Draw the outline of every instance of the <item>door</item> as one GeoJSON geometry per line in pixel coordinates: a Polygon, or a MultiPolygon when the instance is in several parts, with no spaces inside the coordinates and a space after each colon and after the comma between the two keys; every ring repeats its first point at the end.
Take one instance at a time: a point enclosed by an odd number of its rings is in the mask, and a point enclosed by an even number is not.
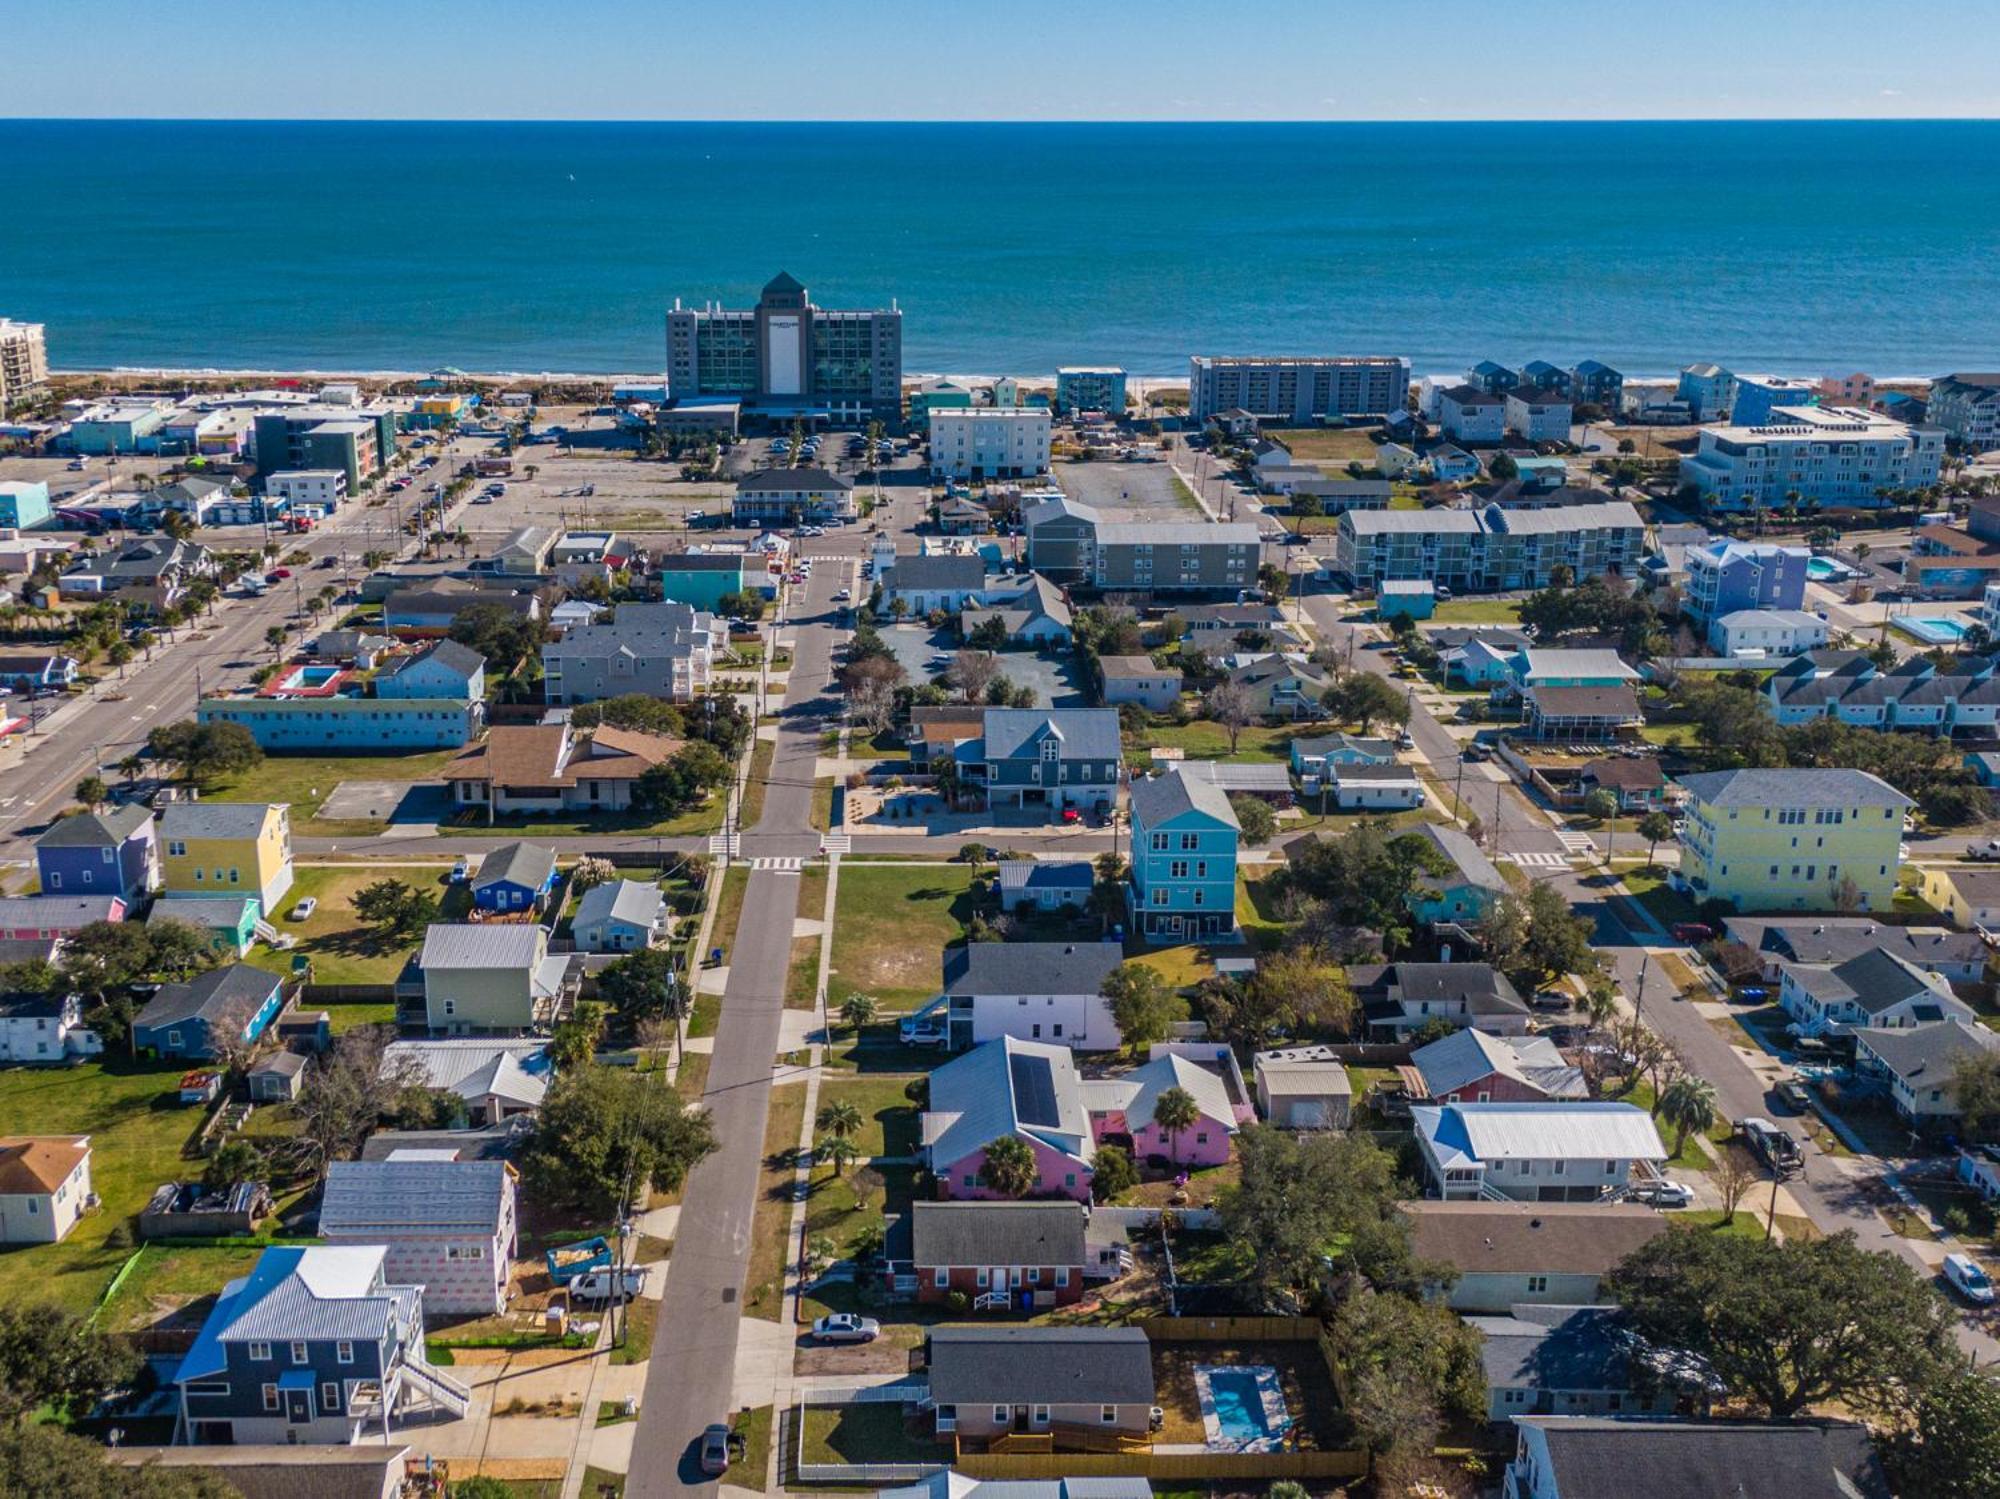
{"type": "Polygon", "coordinates": [[[285,1414],[287,1423],[294,1425],[309,1423],[312,1419],[311,1404],[311,1391],[306,1389],[288,1389],[284,1391],[285,1399],[285,1414]]]}
{"type": "Polygon", "coordinates": [[[989,1271],[989,1289],[994,1292],[1005,1293],[1009,1288],[1009,1270],[1005,1267],[992,1267],[989,1271]]]}

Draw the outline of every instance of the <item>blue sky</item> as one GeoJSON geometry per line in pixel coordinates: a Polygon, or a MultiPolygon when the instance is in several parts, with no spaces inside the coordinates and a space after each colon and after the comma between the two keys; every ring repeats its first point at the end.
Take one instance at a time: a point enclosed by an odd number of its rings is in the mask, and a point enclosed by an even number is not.
{"type": "Polygon", "coordinates": [[[1011,0],[1005,4],[823,0],[546,0],[448,4],[435,0],[192,0],[177,7],[123,0],[46,4],[0,0],[11,113],[22,116],[275,118],[1177,120],[1993,117],[2000,111],[2000,5],[1987,0],[1914,7],[1822,0],[1804,6],[1716,0],[1427,0],[1423,5],[1347,0],[1150,0],[1115,6],[1083,0],[1011,0]]]}

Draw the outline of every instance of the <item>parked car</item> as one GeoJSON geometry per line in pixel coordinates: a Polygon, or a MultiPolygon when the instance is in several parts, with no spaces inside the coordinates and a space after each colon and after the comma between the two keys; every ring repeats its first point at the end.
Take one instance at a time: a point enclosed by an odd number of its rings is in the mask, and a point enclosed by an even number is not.
{"type": "Polygon", "coordinates": [[[2000,862],[2000,840],[1990,839],[1983,842],[1968,846],[1964,857],[1974,862],[2000,862]]]}
{"type": "Polygon", "coordinates": [[[268,576],[274,580],[289,579],[292,575],[290,568],[280,566],[271,570],[268,576]]]}
{"type": "Polygon", "coordinates": [[[310,919],[317,907],[317,898],[312,896],[307,896],[296,903],[290,913],[291,919],[298,921],[304,921],[310,919]]]}
{"type": "Polygon", "coordinates": [[[1566,992],[1557,990],[1541,990],[1533,995],[1530,1004],[1536,1010],[1567,1011],[1573,1003],[1573,997],[1566,992]]]}
{"type": "Polygon", "coordinates": [[[1414,737],[1409,730],[1405,729],[1398,733],[1396,740],[1396,747],[1400,750],[1408,751],[1415,749],[1416,745],[1414,737]]]}
{"type": "Polygon", "coordinates": [[[644,1289],[647,1270],[641,1266],[630,1266],[621,1271],[607,1270],[593,1271],[577,1277],[570,1285],[570,1293],[573,1300],[589,1302],[605,1302],[615,1298],[621,1301],[633,1299],[644,1289]]]}
{"type": "Polygon", "coordinates": [[[1642,1182],[1633,1188],[1630,1194],[1633,1201],[1662,1208],[1684,1208],[1692,1205],[1694,1193],[1686,1184],[1670,1180],[1662,1179],[1654,1181],[1642,1182]]]}
{"type": "Polygon", "coordinates": [[[733,1433],[726,1423],[714,1423],[705,1428],[700,1440],[699,1457],[701,1471],[706,1474],[717,1475],[725,1473],[730,1465],[733,1433]]]}
{"type": "Polygon", "coordinates": [[[1677,940],[1692,945],[1698,945],[1712,939],[1715,935],[1714,930],[1705,924],[1697,922],[1681,922],[1671,925],[1671,935],[1677,940]]]}
{"type": "Polygon", "coordinates": [[[1995,1301],[1996,1294],[1992,1281],[1975,1261],[1963,1253],[1955,1252],[1947,1255],[1943,1262],[1943,1272],[1945,1280],[1968,1301],[1978,1305],[1989,1305],[1995,1301]]]}
{"type": "Polygon", "coordinates": [[[1811,1108],[1811,1099],[1806,1085],[1800,1079],[1785,1079],[1779,1083],[1776,1089],[1777,1098],[1787,1107],[1799,1113],[1809,1112],[1811,1108]]]}
{"type": "Polygon", "coordinates": [[[470,870],[469,860],[461,855],[455,862],[450,873],[449,882],[453,884],[463,883],[468,879],[470,870]]]}
{"type": "Polygon", "coordinates": [[[878,1320],[849,1313],[830,1313],[817,1318],[813,1324],[813,1334],[816,1340],[823,1342],[842,1343],[873,1342],[881,1334],[878,1320]]]}
{"type": "Polygon", "coordinates": [[[901,1044],[924,1047],[943,1045],[947,1037],[946,1022],[941,1014],[934,1013],[928,1015],[904,1017],[898,1024],[898,1039],[901,1044]]]}

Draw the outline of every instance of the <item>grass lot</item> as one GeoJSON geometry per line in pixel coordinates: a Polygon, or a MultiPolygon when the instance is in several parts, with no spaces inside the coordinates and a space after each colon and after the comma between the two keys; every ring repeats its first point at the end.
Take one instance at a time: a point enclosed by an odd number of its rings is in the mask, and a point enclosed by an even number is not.
{"type": "Polygon", "coordinates": [[[81,1220],[61,1244],[11,1247],[0,1253],[0,1296],[15,1304],[49,1300],[76,1311],[89,1311],[133,1249],[106,1243],[114,1230],[130,1226],[158,1184],[186,1176],[191,1169],[180,1149],[199,1124],[198,1112],[178,1106],[172,1093],[185,1066],[109,1059],[58,1069],[18,1068],[0,1073],[0,1133],[88,1134],[92,1141],[92,1184],[104,1206],[81,1220]]]}
{"type": "Polygon", "coordinates": [[[1241,731],[1236,749],[1231,751],[1228,732],[1222,725],[1198,719],[1182,726],[1168,723],[1148,728],[1140,742],[1141,749],[1174,748],[1182,750],[1187,758],[1244,761],[1288,760],[1293,737],[1308,737],[1330,731],[1332,725],[1304,723],[1277,726],[1251,725],[1241,731]]]}
{"type": "Polygon", "coordinates": [[[685,1053],[680,1060],[675,1081],[676,1091],[685,1103],[691,1103],[700,1099],[705,1092],[706,1079],[711,1065],[711,1054],[705,1053],[685,1053]]]}
{"type": "Polygon", "coordinates": [[[1273,908],[1265,883],[1282,865],[1240,865],[1236,905],[1237,923],[1252,948],[1267,950],[1276,947],[1282,938],[1284,924],[1273,908]]]}
{"type": "MultiPolygon", "coordinates": [[[[715,918],[711,928],[711,947],[723,947],[726,959],[733,945],[749,880],[749,865],[738,861],[725,870],[718,897],[715,918]]],[[[699,956],[705,962],[706,953],[699,956]]]]}
{"type": "Polygon", "coordinates": [[[660,1302],[642,1297],[626,1304],[625,1312],[629,1317],[625,1345],[612,1348],[609,1361],[615,1365],[631,1365],[644,1364],[651,1355],[660,1302]]]}
{"type": "Polygon", "coordinates": [[[290,974],[294,954],[303,953],[313,959],[314,981],[331,984],[392,983],[420,939],[384,942],[373,930],[363,925],[354,911],[353,898],[358,891],[387,877],[396,879],[442,898],[447,894],[444,881],[450,867],[442,863],[433,869],[383,869],[349,865],[297,866],[293,885],[280,902],[280,919],[272,923],[299,941],[289,952],[258,945],[246,961],[275,973],[290,974]],[[295,906],[309,895],[319,902],[311,918],[302,922],[290,919],[295,906]]]}
{"type": "MultiPolygon", "coordinates": [[[[1679,1152],[1667,1159],[1666,1166],[1706,1171],[1713,1162],[1695,1133],[1690,1133],[1679,1152]]],[[[1650,1084],[1641,1079],[1628,1093],[1607,1092],[1607,1098],[1613,1101],[1626,1103],[1650,1113],[1654,1100],[1654,1090],[1650,1084]]],[[[1725,1118],[1719,1116],[1708,1132],[1708,1138],[1719,1145],[1730,1139],[1734,1132],[1732,1124],[1725,1118]]],[[[1664,1119],[1655,1119],[1663,1143],[1671,1145],[1674,1132],[1664,1119]]]]}
{"type": "MultiPolygon", "coordinates": [[[[765,1489],[773,1431],[773,1407],[766,1405],[739,1413],[732,1422],[733,1430],[743,1438],[743,1452],[719,1479],[719,1483],[761,1492],[765,1489]]],[[[594,1499],[595,1493],[586,1480],[585,1499],[594,1499]]]]}
{"type": "Polygon", "coordinates": [[[935,996],[942,986],[942,949],[962,937],[973,908],[971,867],[944,864],[933,868],[843,866],[836,900],[836,920],[827,996],[829,1008],[837,1011],[842,1001],[855,991],[872,995],[887,1009],[911,1009],[935,996]]]}
{"type": "Polygon", "coordinates": [[[1619,871],[1621,882],[1628,893],[1666,930],[1676,923],[1696,920],[1696,908],[1685,896],[1668,887],[1664,869],[1649,870],[1642,861],[1619,871]]]}
{"type": "Polygon", "coordinates": [[[1427,622],[1436,625],[1514,625],[1519,623],[1519,602],[1512,600],[1489,599],[1455,599],[1438,604],[1427,622]]]}
{"type": "Polygon", "coordinates": [[[857,1165],[838,1177],[826,1168],[816,1169],[809,1184],[805,1225],[808,1238],[824,1235],[834,1242],[837,1252],[843,1254],[859,1231],[870,1224],[880,1225],[885,1211],[906,1211],[913,1197],[915,1168],[904,1166],[865,1167],[857,1165]]]}
{"type": "Polygon", "coordinates": [[[1127,943],[1127,960],[1155,969],[1177,989],[1184,990],[1190,989],[1215,973],[1214,963],[1208,951],[1199,945],[1187,944],[1158,948],[1148,948],[1136,937],[1127,943]]]}
{"type": "Polygon", "coordinates": [[[537,814],[531,817],[502,817],[490,825],[477,813],[448,825],[454,835],[508,837],[582,837],[603,834],[624,834],[638,836],[690,836],[721,831],[724,813],[724,797],[717,792],[705,804],[666,819],[653,820],[640,813],[560,820],[537,814]]]}
{"type": "Polygon", "coordinates": [[[915,1075],[825,1075],[818,1095],[821,1106],[836,1102],[852,1103],[862,1115],[863,1125],[855,1139],[864,1156],[909,1155],[915,1151],[919,1115],[904,1090],[915,1075]]]}
{"type": "Polygon", "coordinates": [[[815,780],[812,796],[810,815],[810,825],[818,831],[830,831],[832,826],[832,813],[835,789],[833,777],[820,777],[815,780]]]}
{"type": "MultiPolygon", "coordinates": [[[[816,1007],[822,943],[819,934],[795,937],[792,944],[785,1002],[788,1008],[808,1010],[816,1007]]],[[[820,921],[825,908],[829,872],[825,865],[812,865],[801,872],[797,915],[805,920],[820,921]]]]}
{"type": "Polygon", "coordinates": [[[294,825],[316,817],[325,800],[342,780],[405,781],[434,780],[460,751],[449,749],[397,755],[336,757],[269,755],[259,764],[238,774],[222,777],[203,788],[206,799],[246,802],[277,802],[289,804],[294,825]]]}
{"type": "Polygon", "coordinates": [[[1178,474],[1169,472],[1175,499],[1180,506],[1192,512],[1205,513],[1196,494],[1178,474]]]}
{"type": "Polygon", "coordinates": [[[882,1463],[937,1463],[942,1448],[930,1437],[912,1435],[906,1427],[901,1405],[891,1401],[837,1406],[806,1406],[803,1412],[802,1462],[811,1465],[882,1463]]]}
{"type": "Polygon", "coordinates": [[[1366,467],[1374,467],[1377,461],[1377,446],[1368,430],[1317,427],[1294,429],[1265,429],[1264,435],[1284,444],[1301,464],[1334,464],[1344,467],[1349,461],[1359,461],[1366,467]]]}
{"type": "Polygon", "coordinates": [[[753,745],[748,779],[740,807],[739,826],[746,829],[754,828],[760,820],[774,762],[776,741],[759,737],[753,745]]]}
{"type": "Polygon", "coordinates": [[[1639,735],[1644,741],[1656,745],[1672,747],[1691,743],[1698,731],[1694,725],[1686,723],[1646,723],[1639,728],[1639,735]]]}
{"type": "Polygon", "coordinates": [[[783,1310],[783,1275],[792,1248],[790,1230],[796,1155],[805,1119],[805,1084],[791,1083],[772,1088],[764,1144],[764,1158],[757,1191],[745,1303],[746,1313],[771,1321],[781,1320],[783,1310]]]}
{"type": "Polygon", "coordinates": [[[151,1244],[140,1248],[137,1258],[102,1308],[98,1325],[107,1332],[124,1332],[147,1328],[170,1316],[179,1325],[192,1325],[192,1320],[205,1315],[206,1308],[228,1280],[247,1274],[262,1251],[261,1247],[239,1246],[194,1248],[167,1248],[151,1244]]]}

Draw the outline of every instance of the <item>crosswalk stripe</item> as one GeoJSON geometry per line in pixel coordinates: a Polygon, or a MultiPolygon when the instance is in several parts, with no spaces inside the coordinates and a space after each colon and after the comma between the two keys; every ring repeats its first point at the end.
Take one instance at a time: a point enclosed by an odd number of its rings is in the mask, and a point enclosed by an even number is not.
{"type": "Polygon", "coordinates": [[[805,862],[802,857],[758,856],[749,861],[752,870],[784,872],[795,872],[801,870],[805,862]]]}
{"type": "Polygon", "coordinates": [[[828,854],[844,854],[850,852],[852,847],[852,839],[850,835],[842,834],[827,834],[822,837],[823,851],[828,854]]]}
{"type": "Polygon", "coordinates": [[[709,852],[714,855],[738,856],[740,835],[732,833],[710,835],[708,842],[709,852]]]}
{"type": "Polygon", "coordinates": [[[1568,865],[1568,858],[1566,854],[1551,852],[1527,852],[1525,853],[1506,853],[1501,856],[1523,868],[1565,869],[1568,865]]]}
{"type": "Polygon", "coordinates": [[[1557,830],[1557,836],[1569,853],[1594,854],[1596,850],[1595,842],[1589,834],[1571,830],[1557,830]]]}

